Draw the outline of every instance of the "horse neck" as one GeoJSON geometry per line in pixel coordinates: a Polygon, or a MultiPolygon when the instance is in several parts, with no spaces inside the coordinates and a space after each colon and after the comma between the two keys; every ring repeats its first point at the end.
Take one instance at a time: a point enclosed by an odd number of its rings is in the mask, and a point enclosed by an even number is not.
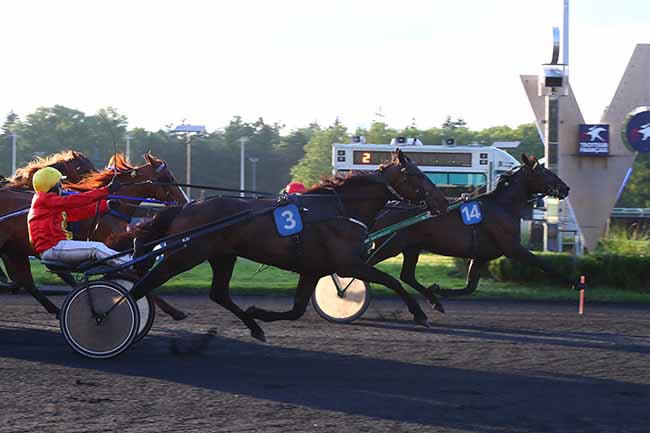
{"type": "Polygon", "coordinates": [[[528,205],[528,201],[530,194],[527,189],[525,179],[522,179],[523,175],[518,172],[514,175],[510,181],[510,186],[506,187],[501,187],[490,194],[495,198],[495,202],[501,205],[513,214],[519,215],[522,210],[528,205]]]}
{"type": "Polygon", "coordinates": [[[368,183],[361,186],[353,185],[344,185],[338,190],[348,216],[359,220],[368,226],[372,225],[376,216],[384,207],[391,197],[391,195],[384,183],[368,183]]]}

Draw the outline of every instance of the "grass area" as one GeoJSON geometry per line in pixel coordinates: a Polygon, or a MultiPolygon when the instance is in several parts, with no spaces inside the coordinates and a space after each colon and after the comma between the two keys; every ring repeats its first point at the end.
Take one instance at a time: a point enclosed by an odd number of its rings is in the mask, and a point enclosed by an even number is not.
{"type": "MultiPolygon", "coordinates": [[[[232,292],[236,294],[293,294],[298,280],[297,275],[274,268],[268,268],[256,274],[259,264],[243,259],[239,259],[231,282],[232,292]]],[[[483,299],[555,300],[577,300],[578,293],[567,288],[537,285],[533,282],[525,285],[517,283],[498,282],[490,279],[482,279],[472,298],[483,299]]],[[[450,272],[454,271],[453,259],[434,255],[422,255],[415,275],[425,286],[434,282],[445,288],[462,288],[465,283],[464,278],[450,276],[450,272]]],[[[189,271],[175,277],[162,287],[157,292],[207,293],[211,280],[211,270],[209,264],[205,263],[189,271]]],[[[611,288],[590,288],[586,294],[588,301],[650,303],[650,294],[611,288]]],[[[32,261],[32,268],[37,284],[61,284],[59,278],[48,272],[36,261],[32,261]]],[[[381,263],[378,267],[398,279],[401,267],[402,258],[399,256],[381,263]]],[[[373,296],[391,296],[393,291],[374,284],[372,290],[373,296]]],[[[413,289],[407,288],[411,293],[413,289]]]]}

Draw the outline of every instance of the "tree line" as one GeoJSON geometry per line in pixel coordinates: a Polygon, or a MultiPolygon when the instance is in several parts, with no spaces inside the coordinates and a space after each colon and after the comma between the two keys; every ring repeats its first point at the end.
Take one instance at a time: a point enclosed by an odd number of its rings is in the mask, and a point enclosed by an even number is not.
{"type": "MultiPolygon", "coordinates": [[[[458,145],[473,143],[491,144],[496,141],[521,141],[518,149],[508,149],[517,159],[521,152],[539,156],[543,155],[543,146],[534,123],[522,124],[515,128],[498,126],[472,131],[463,119],[453,119],[449,116],[439,127],[420,129],[414,122],[403,128],[392,128],[382,121],[373,121],[368,128],[347,129],[338,119],[327,127],[315,123],[286,132],[282,123],[269,123],[260,118],[254,121],[247,121],[235,115],[226,126],[194,138],[192,142],[192,183],[218,186],[226,188],[239,188],[240,137],[246,137],[246,188],[252,187],[252,174],[250,158],[257,158],[256,183],[260,191],[277,192],[291,180],[298,180],[310,185],[331,174],[331,145],[336,142],[347,143],[352,135],[364,135],[367,143],[389,143],[392,138],[399,136],[418,138],[425,144],[439,144],[448,138],[454,138],[458,145]]],[[[173,125],[168,125],[156,131],[150,131],[140,128],[129,128],[127,117],[110,107],[100,109],[96,113],[88,115],[75,109],[57,105],[52,107],[42,107],[24,116],[12,112],[7,115],[0,134],[0,175],[11,175],[11,133],[17,133],[17,162],[18,168],[34,158],[67,149],[75,149],[84,153],[99,167],[103,167],[112,155],[114,142],[120,152],[125,152],[125,136],[130,136],[131,160],[140,164],[139,156],[150,150],[166,160],[180,182],[185,182],[185,138],[172,133],[173,125]]],[[[618,206],[639,207],[650,207],[650,189],[646,180],[650,180],[650,157],[641,154],[636,161],[633,174],[619,202],[618,206]]],[[[200,192],[193,190],[194,196],[200,192]]]]}

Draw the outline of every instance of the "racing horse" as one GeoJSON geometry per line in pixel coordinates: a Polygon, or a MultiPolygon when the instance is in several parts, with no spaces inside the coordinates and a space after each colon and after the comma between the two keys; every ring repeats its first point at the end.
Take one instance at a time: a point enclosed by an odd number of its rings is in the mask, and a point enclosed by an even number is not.
{"type": "Polygon", "coordinates": [[[166,254],[163,260],[133,286],[132,295],[138,299],[176,275],[189,270],[207,260],[210,264],[213,274],[210,298],[233,313],[250,329],[252,337],[265,341],[264,332],[255,321],[296,320],[302,316],[319,278],[333,273],[358,278],[387,286],[400,295],[418,324],[428,327],[428,319],[418,304],[404,289],[396,279],[366,263],[367,250],[364,243],[367,236],[367,228],[389,200],[397,196],[437,213],[446,209],[448,204],[441,192],[399,149],[393,155],[391,162],[370,173],[359,173],[343,178],[329,178],[299,197],[303,226],[299,233],[283,237],[279,227],[286,221],[289,228],[298,225],[297,216],[291,213],[282,223],[275,223],[273,210],[282,209],[274,199],[213,198],[191,203],[182,208],[165,209],[150,222],[135,229],[136,245],[146,243],[166,235],[180,234],[222,218],[250,211],[254,215],[223,230],[191,238],[180,253],[166,254]],[[230,299],[229,286],[237,256],[300,274],[292,309],[284,312],[267,311],[253,306],[244,311],[230,299]]]}
{"type": "MultiPolygon", "coordinates": [[[[522,165],[514,170],[501,175],[495,189],[472,200],[479,203],[482,220],[479,224],[468,225],[464,223],[459,209],[424,221],[401,230],[373,256],[371,263],[375,264],[402,253],[404,257],[400,279],[421,293],[438,311],[445,312],[435,295],[454,296],[471,294],[477,287],[480,277],[480,270],[488,261],[505,256],[556,275],[570,286],[575,285],[576,281],[558,274],[541,259],[532,253],[520,243],[520,221],[522,212],[530,205],[531,197],[541,194],[563,199],[567,197],[570,189],[559,177],[539,163],[536,158],[521,154],[522,165]],[[466,286],[462,289],[442,289],[436,284],[426,287],[416,280],[415,271],[421,251],[428,251],[440,255],[470,259],[466,286]]],[[[383,228],[422,211],[405,209],[397,205],[397,209],[389,210],[378,220],[373,230],[383,228]]],[[[375,241],[380,246],[386,238],[375,241]]]]}
{"type": "MultiPolygon", "coordinates": [[[[10,196],[16,196],[9,190],[32,191],[32,178],[35,172],[44,167],[49,166],[55,168],[65,175],[70,182],[79,182],[84,175],[97,170],[94,165],[83,153],[72,150],[68,150],[52,154],[44,158],[38,157],[23,167],[18,169],[13,177],[8,178],[0,177],[0,216],[19,208],[23,201],[19,200],[17,204],[10,196]]],[[[6,289],[15,290],[20,287],[16,284],[10,281],[0,267],[0,284],[6,289]]],[[[0,235],[0,242],[2,242],[2,235],[0,235]]],[[[30,206],[28,202],[25,206],[30,206]]],[[[61,276],[65,280],[68,278],[61,276]]]]}
{"type": "MultiPolygon", "coordinates": [[[[122,155],[118,154],[112,162],[113,167],[88,173],[77,182],[66,182],[64,188],[78,192],[95,189],[106,185],[115,177],[124,185],[121,194],[137,197],[149,197],[166,202],[182,203],[186,201],[180,189],[173,185],[176,180],[164,161],[149,154],[145,155],[146,164],[138,167],[133,167],[126,162],[122,155]]],[[[58,313],[58,309],[35,287],[28,258],[35,254],[29,240],[26,216],[4,221],[0,238],[0,252],[10,277],[30,294],[50,313],[58,313]]],[[[103,241],[112,233],[125,230],[127,224],[123,217],[134,211],[135,207],[126,206],[121,219],[108,214],[81,222],[75,238],[103,241]]],[[[3,192],[2,204],[8,212],[30,205],[32,195],[20,190],[6,188],[3,192]]],[[[155,302],[165,312],[178,321],[187,316],[158,297],[154,297],[155,302]]],[[[74,280],[70,282],[62,275],[60,276],[70,284],[75,284],[74,280]]]]}

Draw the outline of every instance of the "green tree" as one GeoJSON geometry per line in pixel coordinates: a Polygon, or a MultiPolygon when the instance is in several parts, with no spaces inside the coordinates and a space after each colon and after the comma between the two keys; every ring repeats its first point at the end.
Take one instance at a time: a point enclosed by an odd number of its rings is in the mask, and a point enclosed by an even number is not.
{"type": "Polygon", "coordinates": [[[10,176],[11,167],[12,161],[12,131],[13,133],[19,120],[18,115],[11,110],[6,117],[5,121],[2,126],[2,134],[0,134],[0,175],[10,176]]]}
{"type": "Polygon", "coordinates": [[[87,116],[81,111],[58,105],[53,107],[40,107],[34,113],[27,115],[25,121],[17,123],[17,129],[20,136],[20,144],[18,158],[20,164],[24,164],[36,155],[48,154],[68,149],[74,149],[83,152],[99,167],[103,166],[113,154],[113,140],[121,142],[126,131],[127,121],[126,117],[118,114],[113,108],[100,109],[97,115],[87,116]]]}
{"type": "Polygon", "coordinates": [[[302,182],[308,186],[318,183],[323,177],[331,174],[332,167],[331,156],[333,143],[343,143],[348,141],[347,136],[347,130],[338,120],[327,129],[315,131],[308,143],[305,146],[305,155],[291,170],[292,179],[302,182]]]}
{"type": "Polygon", "coordinates": [[[391,139],[396,137],[399,135],[396,129],[389,128],[386,123],[382,122],[374,121],[368,130],[365,135],[367,143],[380,144],[386,144],[390,143],[391,139]]]}
{"type": "Polygon", "coordinates": [[[650,208],[650,188],[647,187],[650,185],[650,154],[644,153],[640,153],[636,157],[632,173],[623,192],[615,206],[618,207],[627,207],[650,208]]]}
{"type": "Polygon", "coordinates": [[[520,125],[515,129],[516,139],[520,141],[520,144],[518,148],[513,150],[513,156],[519,158],[520,154],[523,152],[529,155],[533,155],[542,158],[545,154],[543,142],[539,135],[537,127],[534,123],[529,123],[520,125]],[[518,152],[515,156],[514,152],[518,152]]]}

